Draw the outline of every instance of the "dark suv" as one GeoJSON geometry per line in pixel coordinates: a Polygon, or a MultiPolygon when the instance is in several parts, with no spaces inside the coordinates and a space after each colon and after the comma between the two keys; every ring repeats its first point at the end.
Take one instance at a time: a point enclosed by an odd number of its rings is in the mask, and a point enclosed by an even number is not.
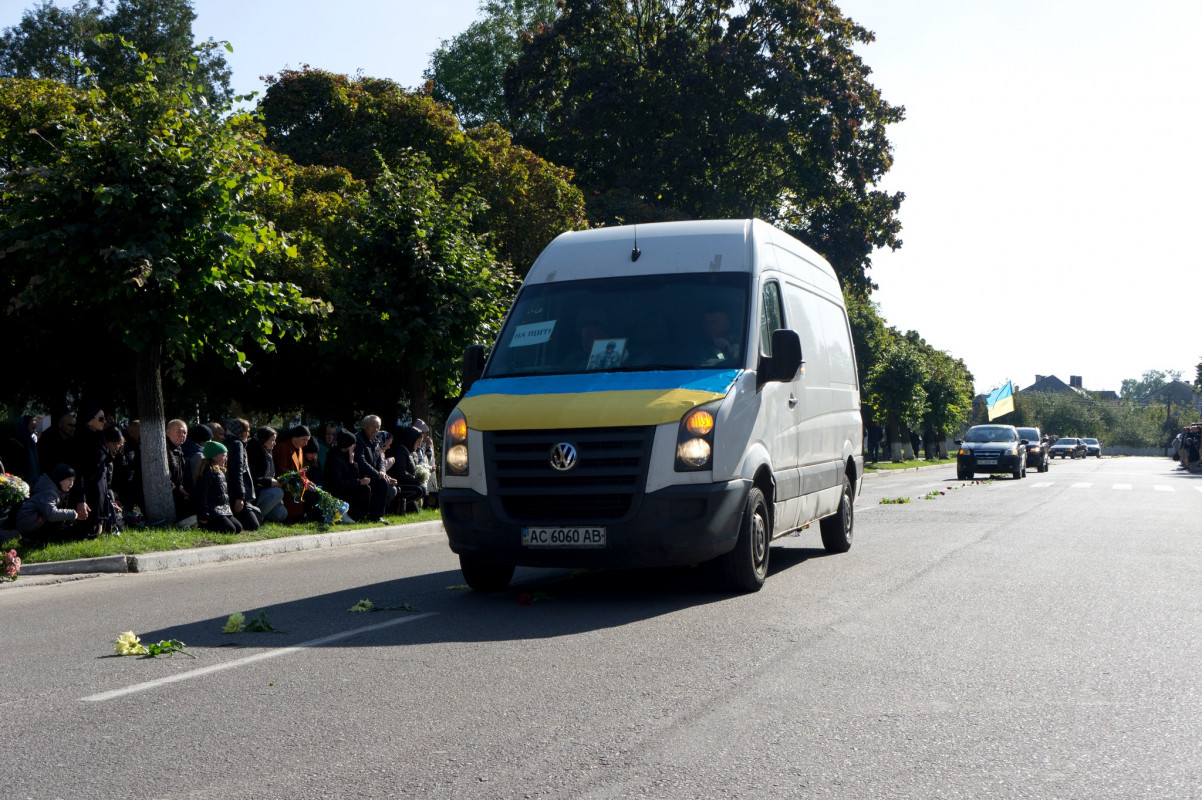
{"type": "Polygon", "coordinates": [[[1027,441],[1020,436],[1017,429],[1010,425],[980,425],[971,427],[967,432],[963,440],[954,440],[958,446],[957,469],[958,478],[962,480],[971,479],[976,472],[996,473],[1009,472],[1016,480],[1025,477],[1027,465],[1027,441]]]}
{"type": "Polygon", "coordinates": [[[1027,467],[1035,467],[1039,473],[1047,472],[1049,467],[1049,437],[1042,436],[1040,430],[1034,427],[1017,427],[1020,438],[1027,441],[1027,467]]]}

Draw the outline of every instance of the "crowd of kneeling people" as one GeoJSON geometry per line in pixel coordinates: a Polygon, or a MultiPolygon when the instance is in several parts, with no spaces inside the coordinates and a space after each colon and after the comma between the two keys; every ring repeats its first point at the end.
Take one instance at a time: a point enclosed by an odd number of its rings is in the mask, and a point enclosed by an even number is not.
{"type": "Polygon", "coordinates": [[[1202,449],[1202,423],[1194,423],[1188,426],[1183,427],[1181,432],[1170,442],[1173,458],[1179,462],[1179,468],[1194,472],[1202,471],[1202,459],[1200,459],[1200,449],[1202,449]]]}
{"type": "MultiPolygon", "coordinates": [[[[265,522],[329,521],[329,514],[318,507],[319,492],[284,490],[303,486],[293,473],[305,475],[307,485],[315,485],[349,506],[339,522],[379,522],[388,513],[402,514],[437,505],[435,454],[429,426],[421,420],[385,433],[379,416],[368,415],[355,432],[330,421],[320,426],[316,436],[303,424],[281,432],[269,426],[252,431],[249,421],[240,418],[191,426],[177,418],[166,424],[166,456],[177,523],[230,534],[256,530],[265,522]]],[[[38,437],[36,416],[20,417],[0,451],[0,470],[22,477],[30,486],[30,497],[11,515],[6,525],[16,528],[24,545],[118,533],[143,510],[141,427],[137,419],[122,426],[95,406],[78,417],[67,413],[38,437]]],[[[141,517],[143,524],[159,524],[141,517]]]]}

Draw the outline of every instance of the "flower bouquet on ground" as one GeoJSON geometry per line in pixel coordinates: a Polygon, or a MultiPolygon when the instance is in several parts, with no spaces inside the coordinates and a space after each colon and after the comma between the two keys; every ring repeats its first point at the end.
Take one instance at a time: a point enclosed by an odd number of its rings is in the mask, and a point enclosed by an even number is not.
{"type": "Polygon", "coordinates": [[[29,496],[29,486],[24,480],[13,474],[5,473],[0,475],[0,514],[16,510],[29,496]]]}
{"type": "Polygon", "coordinates": [[[22,562],[15,549],[11,549],[8,551],[0,554],[0,581],[15,581],[20,571],[22,562]]]}
{"type": "Polygon", "coordinates": [[[340,521],[349,509],[349,504],[335,497],[307,479],[306,470],[287,472],[276,479],[285,492],[289,494],[295,502],[303,502],[303,498],[306,492],[312,492],[317,497],[317,506],[323,516],[324,524],[334,524],[340,521]]]}

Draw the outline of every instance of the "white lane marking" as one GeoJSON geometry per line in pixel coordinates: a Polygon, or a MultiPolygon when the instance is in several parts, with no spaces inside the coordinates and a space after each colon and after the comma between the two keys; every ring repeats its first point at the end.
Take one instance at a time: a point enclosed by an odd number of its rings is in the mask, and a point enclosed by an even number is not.
{"type": "Polygon", "coordinates": [[[163,685],[193,678],[267,659],[294,653],[306,648],[317,647],[357,635],[415,621],[436,615],[435,611],[422,614],[398,618],[381,623],[339,633],[291,646],[265,652],[223,663],[197,669],[103,693],[80,699],[86,702],[100,702],[155,688],[163,685]]]}
{"type": "Polygon", "coordinates": [[[1093,484],[1089,482],[1080,482],[1078,483],[1073,483],[1070,488],[1079,489],[1090,488],[1093,484]]]}
{"type": "Polygon", "coordinates": [[[1161,485],[1153,485],[1154,490],[1162,492],[1171,492],[1175,491],[1171,486],[1161,485]]]}
{"type": "Polygon", "coordinates": [[[1037,482],[1032,484],[1032,488],[1045,488],[1053,486],[1055,482],[1047,481],[1037,482]]]}
{"type": "Polygon", "coordinates": [[[1202,486],[1195,486],[1194,488],[1200,492],[1202,492],[1202,486]]]}
{"type": "Polygon", "coordinates": [[[1116,490],[1130,490],[1133,486],[1130,484],[1122,483],[1120,484],[1114,484],[1112,488],[1116,490]]]}

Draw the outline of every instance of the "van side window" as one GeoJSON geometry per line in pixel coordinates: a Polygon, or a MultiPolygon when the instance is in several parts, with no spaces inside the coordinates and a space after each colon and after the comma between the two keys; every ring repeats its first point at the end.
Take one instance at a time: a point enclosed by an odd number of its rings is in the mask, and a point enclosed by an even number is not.
{"type": "Polygon", "coordinates": [[[767,282],[763,288],[761,315],[760,347],[762,355],[769,357],[772,355],[772,332],[783,327],[779,284],[775,282],[767,282]]]}

